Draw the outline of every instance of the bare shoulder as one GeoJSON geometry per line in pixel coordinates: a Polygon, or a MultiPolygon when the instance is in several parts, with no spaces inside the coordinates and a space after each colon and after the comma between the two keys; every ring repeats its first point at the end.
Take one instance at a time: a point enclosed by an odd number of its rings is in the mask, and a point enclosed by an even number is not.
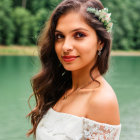
{"type": "Polygon", "coordinates": [[[116,95],[114,91],[107,81],[103,78],[100,83],[101,83],[101,86],[96,90],[92,93],[88,103],[88,109],[87,118],[103,123],[112,124],[112,125],[116,125],[120,124],[120,120],[119,107],[116,95]]]}

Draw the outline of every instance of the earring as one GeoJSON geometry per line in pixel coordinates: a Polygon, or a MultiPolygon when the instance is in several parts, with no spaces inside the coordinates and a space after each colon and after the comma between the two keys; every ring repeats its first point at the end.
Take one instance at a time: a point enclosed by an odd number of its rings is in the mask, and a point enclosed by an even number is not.
{"type": "Polygon", "coordinates": [[[98,52],[99,57],[101,54],[102,47],[98,52]]]}

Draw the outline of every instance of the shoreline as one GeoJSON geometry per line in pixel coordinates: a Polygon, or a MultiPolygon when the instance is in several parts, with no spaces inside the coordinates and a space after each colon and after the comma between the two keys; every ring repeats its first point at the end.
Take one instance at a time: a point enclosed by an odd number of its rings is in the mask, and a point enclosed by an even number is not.
{"type": "Polygon", "coordinates": [[[31,47],[25,46],[0,46],[0,56],[37,56],[38,55],[37,48],[36,46],[29,46],[31,47]]]}
{"type": "MultiPolygon", "coordinates": [[[[32,47],[24,46],[9,46],[11,47],[7,46],[0,46],[0,56],[38,56],[37,46],[30,46],[32,47]]],[[[140,56],[140,50],[137,51],[133,50],[126,51],[118,50],[112,50],[111,52],[111,56],[140,56]]]]}

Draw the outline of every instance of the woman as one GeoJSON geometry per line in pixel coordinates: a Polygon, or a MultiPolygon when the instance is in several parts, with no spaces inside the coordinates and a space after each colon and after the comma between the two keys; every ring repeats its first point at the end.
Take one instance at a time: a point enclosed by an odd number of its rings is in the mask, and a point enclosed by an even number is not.
{"type": "Polygon", "coordinates": [[[27,115],[31,117],[33,128],[26,134],[29,135],[33,133],[37,140],[96,140],[94,139],[103,140],[118,140],[119,138],[121,128],[117,98],[112,88],[102,76],[107,72],[111,45],[111,33],[112,24],[109,13],[99,0],[63,0],[56,8],[52,14],[50,20],[45,27],[39,39],[40,53],[40,58],[42,65],[41,71],[34,77],[32,81],[34,94],[36,99],[36,107],[27,115]]]}

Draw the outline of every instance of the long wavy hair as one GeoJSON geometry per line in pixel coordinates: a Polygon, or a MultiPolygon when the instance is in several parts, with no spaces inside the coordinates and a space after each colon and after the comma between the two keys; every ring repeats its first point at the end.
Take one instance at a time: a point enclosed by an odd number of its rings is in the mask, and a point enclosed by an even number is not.
{"type": "Polygon", "coordinates": [[[104,43],[104,47],[103,47],[101,56],[97,55],[97,59],[95,64],[93,64],[93,66],[89,73],[93,81],[94,79],[91,74],[93,70],[97,67],[101,75],[105,74],[108,69],[108,66],[111,46],[112,42],[111,35],[112,34],[108,33],[103,24],[103,23],[100,22],[98,18],[95,14],[89,13],[85,10],[89,7],[97,8],[98,9],[102,9],[104,8],[102,4],[99,0],[64,0],[56,7],[51,16],[48,22],[46,22],[45,26],[41,33],[39,37],[38,43],[39,49],[39,55],[41,63],[41,69],[39,73],[34,76],[31,80],[33,90],[33,94],[36,100],[36,105],[34,109],[27,115],[31,120],[33,127],[28,131],[27,136],[32,135],[30,134],[36,135],[36,129],[39,123],[43,116],[48,110],[49,108],[54,106],[58,100],[62,97],[65,92],[72,87],[72,78],[71,73],[70,71],[66,71],[58,59],[55,50],[55,31],[57,24],[59,18],[63,15],[67,13],[72,10],[80,13],[83,18],[84,18],[86,23],[95,30],[99,40],[103,43],[104,43]]]}

